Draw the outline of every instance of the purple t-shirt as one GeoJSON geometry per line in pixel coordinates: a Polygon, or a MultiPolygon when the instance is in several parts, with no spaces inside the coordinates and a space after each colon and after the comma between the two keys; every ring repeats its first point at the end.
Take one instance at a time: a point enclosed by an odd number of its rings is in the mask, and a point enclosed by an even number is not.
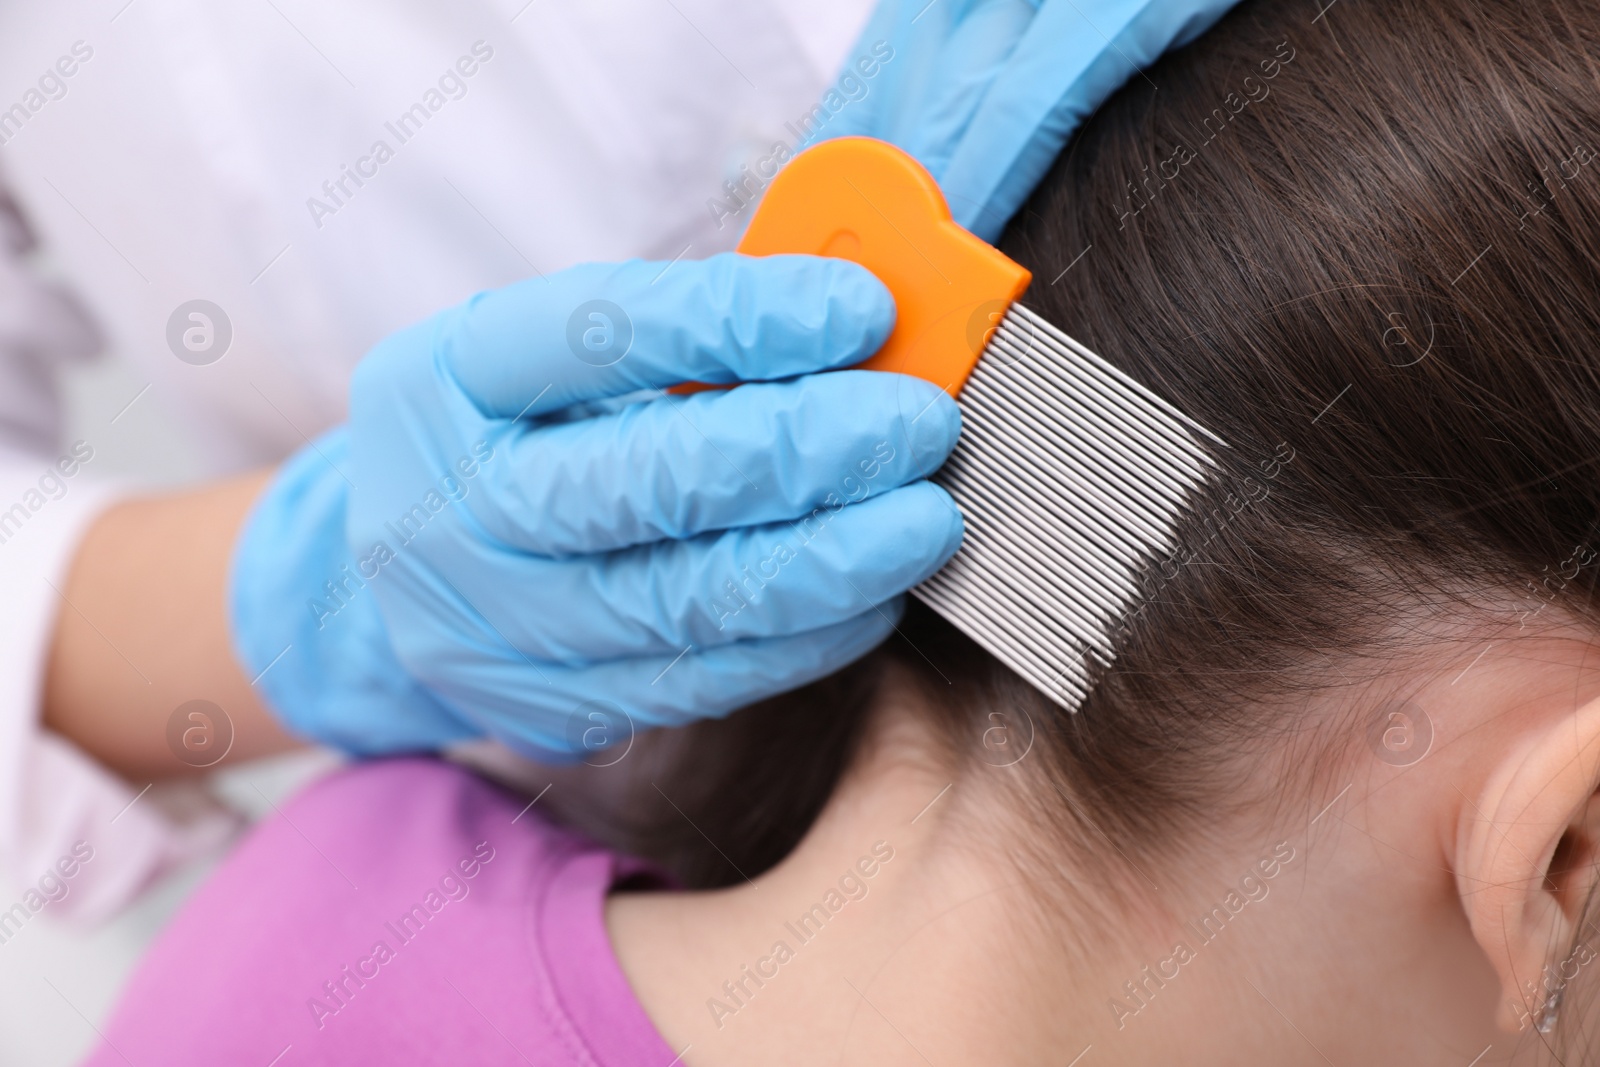
{"type": "Polygon", "coordinates": [[[602,919],[606,893],[623,880],[662,884],[648,868],[549,825],[517,799],[448,764],[420,758],[360,764],[316,784],[263,823],[234,853],[163,933],[132,980],[89,1065],[99,1067],[247,1064],[277,1067],[382,1065],[666,1067],[675,1058],[631,992],[612,951],[602,919]]]}

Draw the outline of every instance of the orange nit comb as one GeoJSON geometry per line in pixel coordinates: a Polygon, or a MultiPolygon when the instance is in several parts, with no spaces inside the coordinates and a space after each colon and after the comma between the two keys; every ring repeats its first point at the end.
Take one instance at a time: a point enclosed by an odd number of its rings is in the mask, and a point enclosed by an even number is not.
{"type": "Polygon", "coordinates": [[[1028,288],[1031,273],[955,222],[936,180],[911,155],[892,145],[872,138],[850,137],[820,143],[795,157],[769,186],[737,251],[751,255],[806,253],[848,259],[870,269],[891,291],[897,305],[896,325],[884,346],[860,368],[906,373],[924,378],[955,396],[962,388],[1008,308],[1028,288]]]}

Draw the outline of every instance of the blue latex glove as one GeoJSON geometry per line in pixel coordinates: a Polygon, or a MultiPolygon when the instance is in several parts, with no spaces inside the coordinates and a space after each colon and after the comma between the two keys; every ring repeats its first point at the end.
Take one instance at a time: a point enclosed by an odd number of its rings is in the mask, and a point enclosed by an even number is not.
{"type": "Polygon", "coordinates": [[[851,57],[872,54],[872,45],[883,40],[895,51],[869,84],[867,95],[845,106],[821,128],[824,137],[867,135],[890,141],[916,156],[942,185],[956,221],[992,243],[1045,174],[1075,128],[1121,86],[1170,49],[1188,43],[1217,21],[1238,0],[881,0],[851,57]]]}
{"type": "Polygon", "coordinates": [[[869,272],[849,262],[798,256],[751,258],[725,254],[703,262],[588,265],[488,293],[380,342],[356,370],[349,425],[297,455],[257,505],[234,560],[235,642],[275,709],[300,733],[362,754],[439,746],[486,733],[534,756],[580,752],[622,740],[633,730],[715,716],[830,673],[876,646],[899,620],[900,594],[942,566],[960,544],[961,518],[945,491],[923,480],[944,461],[959,432],[958,408],[939,388],[915,378],[860,370],[795,377],[859,362],[878,348],[893,325],[893,299],[869,272]],[[595,402],[685,381],[758,380],[731,390],[648,398],[594,414],[595,402]]]}

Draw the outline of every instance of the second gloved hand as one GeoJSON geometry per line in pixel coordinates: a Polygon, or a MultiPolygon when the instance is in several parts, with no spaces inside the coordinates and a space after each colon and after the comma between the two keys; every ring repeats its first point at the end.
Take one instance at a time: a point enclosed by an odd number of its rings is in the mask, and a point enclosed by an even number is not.
{"type": "Polygon", "coordinates": [[[947,494],[923,479],[943,462],[960,430],[956,405],[935,386],[903,376],[861,371],[813,374],[866,359],[893,328],[892,298],[870,273],[847,262],[795,256],[752,258],[728,255],[697,263],[587,265],[485,294],[380,343],[356,371],[349,427],[295,460],[257,508],[235,563],[235,620],[242,655],[257,670],[285,643],[297,647],[262,677],[270,702],[300,732],[360,753],[431,747],[486,733],[534,756],[577,752],[620,740],[619,733],[718,715],[834,671],[880,643],[898,619],[900,594],[939,568],[958,547],[962,522],[947,494]],[[338,548],[308,554],[291,546],[307,516],[338,514],[345,526],[338,548]],[[725,383],[755,379],[737,388],[619,403],[615,398],[688,380],[725,383]],[[255,621],[303,587],[293,632],[255,621]]]}
{"type": "Polygon", "coordinates": [[[865,97],[846,106],[822,128],[824,137],[863,135],[887,140],[913,154],[938,179],[957,222],[992,243],[1042,178],[1074,130],[1115,91],[1170,49],[1187,44],[1217,21],[1238,0],[879,0],[853,55],[867,55],[879,41],[894,51],[865,97]]]}

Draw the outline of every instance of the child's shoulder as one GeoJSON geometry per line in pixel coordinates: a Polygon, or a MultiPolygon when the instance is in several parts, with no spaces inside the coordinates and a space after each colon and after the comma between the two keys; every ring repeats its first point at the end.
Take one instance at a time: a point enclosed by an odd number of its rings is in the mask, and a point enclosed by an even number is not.
{"type": "MultiPolygon", "coordinates": [[[[612,960],[603,922],[603,901],[611,886],[639,866],[543,820],[529,801],[438,759],[409,758],[357,763],[318,781],[267,815],[188,903],[145,959],[109,1028],[115,1046],[137,1063],[268,1062],[290,1043],[299,1064],[436,1062],[426,1050],[450,1048],[452,1063],[515,1063],[501,1034],[523,1048],[555,1049],[606,1038],[581,1037],[564,1004],[604,1001],[607,1028],[625,1019],[630,1039],[658,1052],[659,1039],[643,1019],[612,960]],[[574,994],[562,985],[603,994],[574,994]]],[[[94,1063],[121,1062],[106,1053],[94,1063]]]]}

